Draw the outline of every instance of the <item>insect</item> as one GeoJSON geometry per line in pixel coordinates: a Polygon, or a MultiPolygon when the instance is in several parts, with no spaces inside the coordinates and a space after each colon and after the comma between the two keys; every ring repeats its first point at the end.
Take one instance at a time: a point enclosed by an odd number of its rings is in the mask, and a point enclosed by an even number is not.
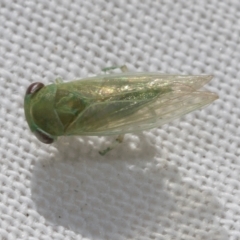
{"type": "Polygon", "coordinates": [[[39,82],[32,83],[27,89],[24,102],[24,106],[26,119],[31,130],[41,142],[48,144],[54,142],[59,136],[82,135],[102,136],[103,135],[116,135],[147,130],[157,127],[192,111],[200,108],[214,101],[218,96],[214,93],[198,90],[212,79],[212,76],[206,75],[165,75],[157,73],[138,73],[124,72],[116,74],[102,74],[97,76],[69,82],[56,81],[58,82],[45,86],[39,82]]]}

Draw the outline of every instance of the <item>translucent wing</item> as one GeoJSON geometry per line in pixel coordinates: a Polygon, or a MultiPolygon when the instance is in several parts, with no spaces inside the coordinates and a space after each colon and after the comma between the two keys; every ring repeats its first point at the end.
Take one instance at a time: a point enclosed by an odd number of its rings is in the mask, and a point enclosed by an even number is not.
{"type": "Polygon", "coordinates": [[[208,92],[197,91],[212,78],[209,76],[174,76],[154,74],[123,74],[119,75],[104,76],[90,79],[86,81],[79,81],[74,88],[77,93],[81,87],[81,97],[87,100],[88,104],[68,126],[66,130],[66,135],[106,135],[127,133],[140,131],[157,127],[183,115],[210,103],[217,98],[216,94],[208,92]]]}

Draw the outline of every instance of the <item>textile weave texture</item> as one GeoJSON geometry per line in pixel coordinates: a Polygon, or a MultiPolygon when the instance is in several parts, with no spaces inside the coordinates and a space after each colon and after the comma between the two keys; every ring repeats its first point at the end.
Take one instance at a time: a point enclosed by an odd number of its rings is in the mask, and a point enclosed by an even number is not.
{"type": "Polygon", "coordinates": [[[122,240],[127,239],[150,240],[240,240],[240,127],[240,0],[219,1],[215,0],[115,0],[111,1],[103,0],[51,0],[28,1],[14,0],[0,0],[0,166],[0,238],[4,240],[24,239],[35,240],[47,239],[68,240],[122,240]],[[24,116],[23,101],[26,88],[33,82],[51,83],[59,76],[68,81],[100,73],[104,67],[127,65],[130,71],[160,72],[170,74],[211,74],[215,78],[205,87],[219,95],[219,99],[207,107],[196,111],[161,127],[137,134],[127,134],[123,143],[103,157],[97,152],[110,145],[114,137],[63,137],[51,145],[45,145],[39,142],[29,130],[24,116]]]}

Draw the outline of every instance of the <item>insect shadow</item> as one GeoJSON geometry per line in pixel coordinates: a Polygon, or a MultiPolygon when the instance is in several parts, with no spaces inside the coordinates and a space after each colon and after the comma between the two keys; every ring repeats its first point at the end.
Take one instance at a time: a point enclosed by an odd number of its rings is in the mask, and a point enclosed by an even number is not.
{"type": "Polygon", "coordinates": [[[142,239],[146,237],[156,239],[172,239],[180,235],[185,239],[192,239],[191,236],[195,235],[195,239],[213,239],[220,240],[227,239],[226,233],[216,219],[221,213],[222,209],[216,198],[210,193],[202,190],[200,186],[189,183],[182,178],[179,170],[175,164],[158,157],[156,153],[157,149],[139,134],[131,137],[143,138],[136,150],[129,151],[131,136],[127,137],[125,144],[121,145],[104,157],[100,156],[97,151],[90,150],[91,145],[96,147],[103,146],[101,139],[99,144],[91,137],[82,138],[78,141],[74,138],[69,138],[67,143],[60,142],[49,148],[50,156],[42,154],[33,169],[32,188],[32,198],[38,211],[56,232],[61,225],[67,230],[71,230],[81,237],[91,239],[142,239]],[[146,145],[143,149],[139,150],[142,146],[146,145]]]}

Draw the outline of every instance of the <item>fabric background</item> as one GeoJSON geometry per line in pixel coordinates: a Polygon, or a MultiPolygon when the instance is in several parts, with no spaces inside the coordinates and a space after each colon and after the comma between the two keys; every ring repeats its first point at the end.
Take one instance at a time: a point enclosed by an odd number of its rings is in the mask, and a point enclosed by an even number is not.
{"type": "Polygon", "coordinates": [[[0,7],[0,147],[0,239],[56,239],[113,240],[124,239],[215,240],[240,240],[240,162],[239,158],[240,134],[240,63],[240,0],[221,1],[217,0],[129,0],[92,0],[88,1],[82,0],[43,1],[0,0],[0,7]],[[57,76],[62,76],[65,81],[100,73],[101,68],[126,64],[131,71],[156,71],[175,74],[214,74],[214,79],[206,88],[219,94],[220,99],[202,110],[198,110],[160,128],[138,134],[127,134],[124,142],[103,158],[97,151],[108,146],[113,138],[109,137],[66,137],[49,146],[40,143],[30,132],[24,117],[23,100],[26,89],[30,83],[37,81],[47,84],[53,82],[57,76]]]}

